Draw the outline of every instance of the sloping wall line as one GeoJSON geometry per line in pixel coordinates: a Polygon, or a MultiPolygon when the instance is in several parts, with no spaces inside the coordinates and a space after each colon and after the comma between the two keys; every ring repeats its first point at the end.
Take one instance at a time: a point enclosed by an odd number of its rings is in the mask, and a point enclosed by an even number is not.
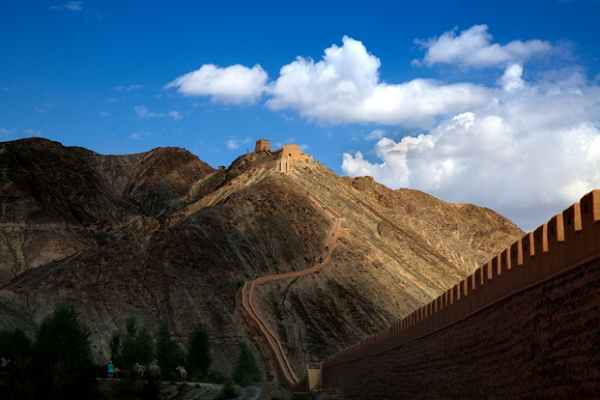
{"type": "Polygon", "coordinates": [[[284,279],[289,279],[317,272],[329,263],[337,243],[337,239],[340,235],[342,228],[342,220],[340,214],[335,211],[330,207],[325,207],[322,201],[308,190],[301,184],[284,173],[284,179],[301,188],[302,192],[306,191],[309,198],[321,209],[321,208],[334,219],[333,226],[333,233],[330,237],[328,229],[326,237],[325,249],[330,249],[322,253],[323,257],[321,262],[307,269],[299,271],[260,277],[251,281],[246,281],[242,290],[242,310],[247,319],[256,327],[266,341],[266,348],[269,355],[272,359],[275,375],[279,382],[286,381],[296,387],[306,387],[306,377],[298,379],[289,361],[286,357],[280,342],[278,338],[267,325],[253,305],[253,298],[257,285],[267,282],[284,279]]]}
{"type": "Polygon", "coordinates": [[[573,205],[554,217],[546,224],[529,233],[479,268],[475,272],[430,303],[422,307],[384,331],[369,337],[361,342],[323,360],[324,375],[326,369],[342,363],[353,361],[383,353],[453,325],[516,293],[532,287],[553,277],[569,271],[600,256],[600,190],[594,190],[583,197],[580,202],[573,205]]]}

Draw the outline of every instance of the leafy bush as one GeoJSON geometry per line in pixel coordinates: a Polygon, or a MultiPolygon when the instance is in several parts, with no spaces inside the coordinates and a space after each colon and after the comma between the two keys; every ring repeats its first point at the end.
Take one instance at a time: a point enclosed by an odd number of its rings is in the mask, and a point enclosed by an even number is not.
{"type": "Polygon", "coordinates": [[[290,383],[287,381],[285,380],[279,383],[279,385],[280,387],[289,391],[290,389],[290,383]]]}
{"type": "Polygon", "coordinates": [[[216,384],[223,384],[226,380],[224,376],[221,372],[215,370],[211,370],[209,373],[207,378],[208,382],[216,384]]]}
{"type": "Polygon", "coordinates": [[[238,391],[236,387],[230,381],[226,381],[223,386],[223,387],[219,393],[215,398],[215,400],[219,400],[232,399],[238,396],[238,391]]]}
{"type": "Polygon", "coordinates": [[[254,384],[254,381],[250,378],[248,377],[244,377],[239,384],[241,385],[239,386],[245,387],[250,386],[254,384]]]}

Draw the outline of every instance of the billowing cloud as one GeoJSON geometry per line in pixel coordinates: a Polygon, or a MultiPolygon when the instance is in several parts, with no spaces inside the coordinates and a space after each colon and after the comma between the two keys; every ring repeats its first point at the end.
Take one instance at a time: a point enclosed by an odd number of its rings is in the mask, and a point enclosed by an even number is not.
{"type": "Polygon", "coordinates": [[[368,52],[360,41],[344,37],[342,46],[333,45],[325,51],[323,59],[316,63],[311,59],[299,57],[293,62],[281,68],[279,78],[267,85],[267,75],[258,64],[251,69],[238,65],[222,68],[209,64],[180,77],[166,85],[167,89],[176,87],[181,94],[189,96],[211,96],[213,101],[228,103],[254,102],[265,92],[271,97],[265,105],[274,110],[291,109],[310,119],[325,123],[336,124],[358,123],[401,124],[424,127],[433,125],[436,116],[460,112],[490,101],[490,94],[483,86],[467,83],[445,84],[429,79],[418,79],[397,84],[389,84],[379,81],[380,60],[368,52]]]}
{"type": "Polygon", "coordinates": [[[419,189],[448,201],[473,203],[487,206],[518,222],[523,229],[530,230],[547,221],[552,214],[575,202],[588,191],[600,185],[600,86],[587,82],[575,71],[571,76],[555,75],[561,79],[551,81],[525,82],[521,80],[522,66],[510,65],[500,82],[503,87],[494,90],[495,102],[445,119],[435,127],[418,136],[406,136],[398,142],[384,137],[374,147],[378,162],[367,161],[362,153],[344,154],[342,168],[349,176],[372,175],[378,181],[392,188],[405,187],[419,189]]]}
{"type": "Polygon", "coordinates": [[[368,52],[361,42],[344,36],[342,48],[334,45],[327,49],[322,60],[316,63],[312,60],[299,57],[293,62],[281,68],[280,77],[271,85],[269,93],[273,96],[266,104],[271,108],[277,110],[285,108],[294,109],[304,116],[322,122],[336,124],[354,123],[405,124],[419,126],[431,125],[435,116],[458,112],[488,102],[490,98],[489,93],[481,86],[465,83],[445,85],[433,80],[418,79],[398,84],[388,84],[379,81],[380,60],[368,52]]]}
{"type": "Polygon", "coordinates": [[[504,90],[511,92],[520,89],[524,87],[524,82],[521,78],[523,71],[523,67],[518,64],[511,64],[505,71],[505,72],[499,81],[504,90]]]}
{"type": "Polygon", "coordinates": [[[555,51],[549,42],[539,40],[519,41],[513,41],[505,45],[491,44],[492,36],[488,31],[488,25],[476,25],[456,36],[456,29],[446,32],[439,37],[423,41],[418,39],[416,43],[422,45],[427,51],[422,61],[414,60],[413,64],[424,64],[431,66],[437,63],[456,64],[470,66],[505,66],[510,62],[523,62],[537,55],[546,55],[555,51]]]}
{"type": "Polygon", "coordinates": [[[222,102],[239,104],[244,102],[253,103],[261,96],[265,89],[265,84],[267,80],[267,73],[258,64],[251,68],[240,65],[235,65],[223,68],[210,64],[205,64],[199,69],[186,74],[167,84],[165,88],[178,88],[177,91],[186,96],[210,96],[214,102],[222,102]]]}
{"type": "MultiPolygon", "coordinates": [[[[240,65],[223,68],[208,64],[167,84],[187,96],[211,96],[213,101],[229,103],[253,102],[264,94],[268,97],[265,105],[274,110],[293,110],[313,121],[330,124],[371,123],[380,125],[361,138],[378,141],[372,152],[343,154],[342,170],[350,176],[369,175],[392,188],[408,187],[422,190],[448,201],[473,203],[490,207],[517,222],[524,230],[531,230],[593,188],[600,186],[600,76],[590,82],[576,65],[539,72],[527,81],[522,77],[526,62],[536,57],[557,55],[561,49],[541,40],[515,41],[502,45],[493,43],[487,25],[477,25],[457,35],[455,29],[425,42],[419,41],[427,50],[423,60],[415,63],[432,66],[441,63],[473,67],[491,66],[505,69],[502,75],[492,69],[497,85],[492,87],[466,82],[448,84],[427,78],[396,83],[384,82],[379,77],[380,60],[359,41],[344,36],[342,46],[331,45],[319,61],[301,57],[281,68],[278,79],[267,83],[267,74],[257,65],[251,69],[240,65]],[[399,125],[417,127],[421,133],[395,140],[390,138],[383,125],[399,125]]],[[[251,141],[234,137],[225,143],[229,149],[234,150],[251,141]]]]}

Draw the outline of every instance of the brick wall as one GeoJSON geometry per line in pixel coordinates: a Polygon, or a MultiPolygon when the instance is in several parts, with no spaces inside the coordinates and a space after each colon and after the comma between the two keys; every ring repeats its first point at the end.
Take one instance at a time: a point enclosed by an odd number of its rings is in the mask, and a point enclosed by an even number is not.
{"type": "Polygon", "coordinates": [[[347,398],[478,398],[495,397],[531,398],[531,394],[546,398],[574,398],[571,392],[574,386],[580,387],[579,398],[597,390],[599,351],[598,326],[600,322],[600,278],[598,259],[600,252],[600,191],[596,190],[583,197],[581,202],[572,206],[517,242],[432,302],[386,330],[323,361],[323,377],[325,386],[337,386],[345,390],[347,398]]]}
{"type": "Polygon", "coordinates": [[[596,261],[578,268],[534,288],[518,293],[459,323],[379,355],[365,357],[355,361],[338,364],[323,370],[324,387],[342,387],[346,399],[488,399],[528,399],[541,398],[564,399],[600,398],[600,262],[596,261]]]}

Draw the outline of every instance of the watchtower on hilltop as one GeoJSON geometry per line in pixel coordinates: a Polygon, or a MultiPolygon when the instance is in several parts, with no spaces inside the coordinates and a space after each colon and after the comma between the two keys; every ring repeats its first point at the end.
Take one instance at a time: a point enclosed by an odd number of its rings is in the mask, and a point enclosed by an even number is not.
{"type": "Polygon", "coordinates": [[[280,156],[280,172],[288,172],[290,169],[292,160],[306,160],[313,161],[313,158],[301,152],[300,146],[297,144],[284,144],[282,148],[271,152],[270,144],[269,140],[263,139],[256,140],[255,153],[260,153],[264,151],[271,155],[280,156]]]}
{"type": "Polygon", "coordinates": [[[270,144],[269,140],[264,139],[260,139],[256,141],[255,149],[255,153],[259,153],[265,150],[265,149],[269,151],[271,150],[270,144]]]}

